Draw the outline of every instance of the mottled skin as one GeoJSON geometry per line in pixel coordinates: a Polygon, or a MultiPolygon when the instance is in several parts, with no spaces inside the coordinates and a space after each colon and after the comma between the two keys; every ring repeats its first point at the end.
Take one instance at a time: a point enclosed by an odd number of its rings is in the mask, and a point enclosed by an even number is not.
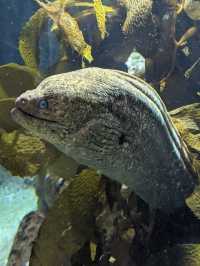
{"type": "Polygon", "coordinates": [[[126,8],[127,12],[126,18],[123,24],[122,29],[123,33],[127,36],[128,40],[130,37],[133,41],[133,46],[145,57],[152,57],[157,51],[159,45],[160,39],[159,27],[158,21],[153,13],[153,0],[123,0],[122,3],[126,8]]]}
{"type": "Polygon", "coordinates": [[[157,93],[146,83],[142,80],[119,71],[96,68],[89,68],[81,70],[52,76],[46,79],[34,90],[23,93],[16,101],[16,107],[12,112],[13,119],[36,135],[50,142],[66,154],[82,164],[98,169],[104,174],[111,178],[127,185],[153,208],[158,208],[168,211],[183,205],[185,199],[194,189],[196,175],[192,168],[187,149],[178,134],[171,121],[164,105],[157,93]],[[38,108],[41,99],[47,99],[49,108],[44,109],[38,108]]]}
{"type": "Polygon", "coordinates": [[[162,0],[122,0],[122,2],[125,6],[127,10],[127,14],[126,18],[122,27],[123,32],[128,35],[129,39],[132,35],[133,39],[133,43],[137,50],[145,57],[152,57],[156,54],[160,52],[159,50],[165,48],[174,38],[175,31],[176,13],[176,1],[162,0]]]}
{"type": "Polygon", "coordinates": [[[31,255],[31,252],[34,242],[37,238],[39,230],[41,225],[44,220],[44,216],[41,212],[37,211],[38,212],[31,212],[24,217],[19,227],[12,246],[10,254],[9,254],[7,266],[27,266],[31,255]]]}
{"type": "Polygon", "coordinates": [[[127,37],[127,41],[132,40],[132,43],[136,50],[144,56],[146,60],[146,72],[145,76],[146,80],[153,82],[168,78],[174,70],[177,46],[175,39],[175,30],[178,1],[172,0],[121,0],[127,11],[127,15],[122,27],[122,31],[127,37]]]}

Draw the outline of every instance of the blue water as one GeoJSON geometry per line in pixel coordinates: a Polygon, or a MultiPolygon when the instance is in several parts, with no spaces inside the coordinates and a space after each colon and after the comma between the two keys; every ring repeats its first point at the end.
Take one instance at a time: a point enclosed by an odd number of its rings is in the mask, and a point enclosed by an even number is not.
{"type": "Polygon", "coordinates": [[[8,255],[16,232],[19,224],[23,217],[28,213],[33,210],[37,210],[37,198],[34,189],[31,185],[27,185],[25,181],[21,178],[12,176],[10,173],[0,166],[0,266],[5,266],[6,264],[8,255]]]}

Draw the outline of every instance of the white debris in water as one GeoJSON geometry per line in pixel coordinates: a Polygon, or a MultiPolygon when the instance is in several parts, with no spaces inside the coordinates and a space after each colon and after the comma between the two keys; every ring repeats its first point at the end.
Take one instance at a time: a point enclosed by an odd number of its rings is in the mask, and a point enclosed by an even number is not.
{"type": "Polygon", "coordinates": [[[140,77],[143,76],[144,76],[145,70],[145,60],[143,56],[137,52],[135,51],[133,51],[130,55],[126,63],[127,67],[128,67],[128,71],[129,73],[140,77]]]}
{"type": "Polygon", "coordinates": [[[16,177],[12,176],[10,173],[0,166],[0,266],[5,266],[7,262],[7,258],[9,254],[11,246],[19,224],[24,216],[29,212],[37,209],[37,198],[34,189],[32,185],[26,183],[24,178],[16,177]]]}

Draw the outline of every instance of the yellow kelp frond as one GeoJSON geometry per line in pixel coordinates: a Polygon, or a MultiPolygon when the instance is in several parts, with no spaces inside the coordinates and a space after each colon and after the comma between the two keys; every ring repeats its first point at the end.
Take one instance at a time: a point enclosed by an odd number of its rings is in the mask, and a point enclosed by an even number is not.
{"type": "Polygon", "coordinates": [[[110,13],[118,15],[117,14],[117,10],[110,6],[103,5],[103,7],[106,13],[110,13]]]}
{"type": "Polygon", "coordinates": [[[96,18],[98,27],[101,34],[101,38],[104,39],[107,33],[106,28],[106,13],[101,0],[93,0],[95,12],[96,12],[96,18]]]}
{"type": "Polygon", "coordinates": [[[97,252],[97,247],[96,243],[95,243],[91,241],[90,244],[90,256],[92,261],[95,261],[96,256],[97,252]]]}
{"type": "Polygon", "coordinates": [[[91,52],[92,48],[90,45],[87,45],[83,50],[81,53],[81,54],[83,57],[84,58],[90,63],[94,60],[93,59],[91,52]]]}
{"type": "Polygon", "coordinates": [[[37,84],[41,81],[42,77],[39,74],[35,69],[13,63],[11,63],[0,66],[0,89],[1,87],[0,94],[0,98],[9,97],[16,97],[20,95],[23,92],[27,90],[31,90],[35,88],[37,84]]]}
{"type": "Polygon", "coordinates": [[[54,24],[53,29],[57,28],[60,29],[63,35],[65,43],[70,46],[84,58],[89,62],[92,62],[93,58],[92,57],[91,51],[91,47],[85,42],[83,34],[79,27],[79,26],[75,18],[72,17],[69,13],[64,10],[66,8],[63,5],[71,4],[73,2],[71,1],[64,2],[56,1],[51,4],[48,4],[48,5],[38,0],[35,1],[39,4],[39,5],[43,7],[47,14],[54,22],[54,24]]]}
{"type": "Polygon", "coordinates": [[[79,26],[75,18],[72,17],[69,13],[65,12],[64,12],[62,16],[60,17],[59,24],[60,28],[61,28],[64,35],[64,38],[67,44],[68,44],[84,58],[89,62],[92,62],[93,58],[91,52],[91,46],[86,43],[82,32],[79,28],[79,26]]]}
{"type": "Polygon", "coordinates": [[[21,131],[16,130],[9,133],[5,132],[0,135],[0,144],[1,148],[0,153],[0,164],[10,171],[13,175],[22,176],[20,177],[28,176],[32,176],[36,175],[41,168],[48,160],[48,155],[45,144],[40,139],[29,134],[22,133],[21,131]]]}
{"type": "MultiPolygon", "coordinates": [[[[94,8],[94,3],[86,2],[70,2],[72,3],[67,6],[69,7],[71,6],[76,7],[85,7],[94,8]]],[[[114,8],[110,6],[102,5],[105,12],[106,13],[110,13],[117,14],[116,9],[114,9],[114,8]]],[[[83,10],[87,12],[92,10],[89,9],[85,9],[87,10],[83,10]]],[[[91,13],[95,14],[96,12],[95,10],[91,13]]]]}
{"type": "MultiPolygon", "coordinates": [[[[91,15],[95,15],[96,14],[94,9],[93,8],[89,8],[84,10],[83,10],[74,15],[74,17],[78,20],[82,18],[82,17],[86,17],[91,15]]],[[[113,14],[111,15],[116,16],[117,14],[117,9],[111,8],[113,7],[105,6],[104,5],[105,12],[109,14],[113,14]]]]}
{"type": "Polygon", "coordinates": [[[197,186],[193,193],[186,199],[186,204],[190,209],[195,216],[199,219],[200,219],[200,187],[198,186],[197,186]]]}
{"type": "Polygon", "coordinates": [[[89,2],[75,2],[70,5],[68,6],[81,7],[89,7],[93,8],[94,6],[94,4],[89,2]]]}
{"type": "Polygon", "coordinates": [[[40,31],[43,24],[46,18],[46,14],[44,10],[43,9],[39,9],[29,20],[24,26],[21,32],[19,40],[19,51],[26,65],[32,68],[38,69],[37,68],[38,64],[38,60],[37,55],[38,55],[37,50],[37,44],[40,31]]]}
{"type": "Polygon", "coordinates": [[[63,8],[60,3],[59,1],[55,1],[51,3],[51,2],[47,4],[38,0],[35,0],[39,6],[45,10],[50,18],[56,23],[58,23],[59,17],[61,12],[61,8],[62,10],[63,8]]]}
{"type": "Polygon", "coordinates": [[[59,0],[61,6],[64,6],[66,2],[66,0],[59,0]]]}

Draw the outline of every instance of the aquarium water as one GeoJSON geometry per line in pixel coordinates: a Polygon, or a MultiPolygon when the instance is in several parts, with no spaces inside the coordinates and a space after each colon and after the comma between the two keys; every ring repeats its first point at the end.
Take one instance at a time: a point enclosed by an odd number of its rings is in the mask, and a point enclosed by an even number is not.
{"type": "Polygon", "coordinates": [[[7,170],[0,166],[0,266],[6,266],[7,259],[11,246],[18,227],[23,217],[29,212],[37,209],[37,198],[33,187],[31,184],[27,183],[27,179],[23,179],[19,177],[12,176],[7,170]]]}
{"type": "Polygon", "coordinates": [[[200,84],[200,0],[0,0],[0,184],[0,266],[24,266],[24,262],[34,266],[109,266],[200,266],[200,84]],[[32,220],[27,219],[21,234],[28,232],[27,236],[21,238],[18,229],[25,215],[35,210],[39,210],[32,220]],[[20,255],[29,254],[26,258],[19,258],[18,253],[12,246],[16,235],[18,240],[15,247],[19,248],[20,255]],[[28,248],[24,240],[34,244],[28,248]],[[8,256],[12,250],[12,259],[8,256]],[[98,175],[103,175],[101,181],[98,175]]]}

